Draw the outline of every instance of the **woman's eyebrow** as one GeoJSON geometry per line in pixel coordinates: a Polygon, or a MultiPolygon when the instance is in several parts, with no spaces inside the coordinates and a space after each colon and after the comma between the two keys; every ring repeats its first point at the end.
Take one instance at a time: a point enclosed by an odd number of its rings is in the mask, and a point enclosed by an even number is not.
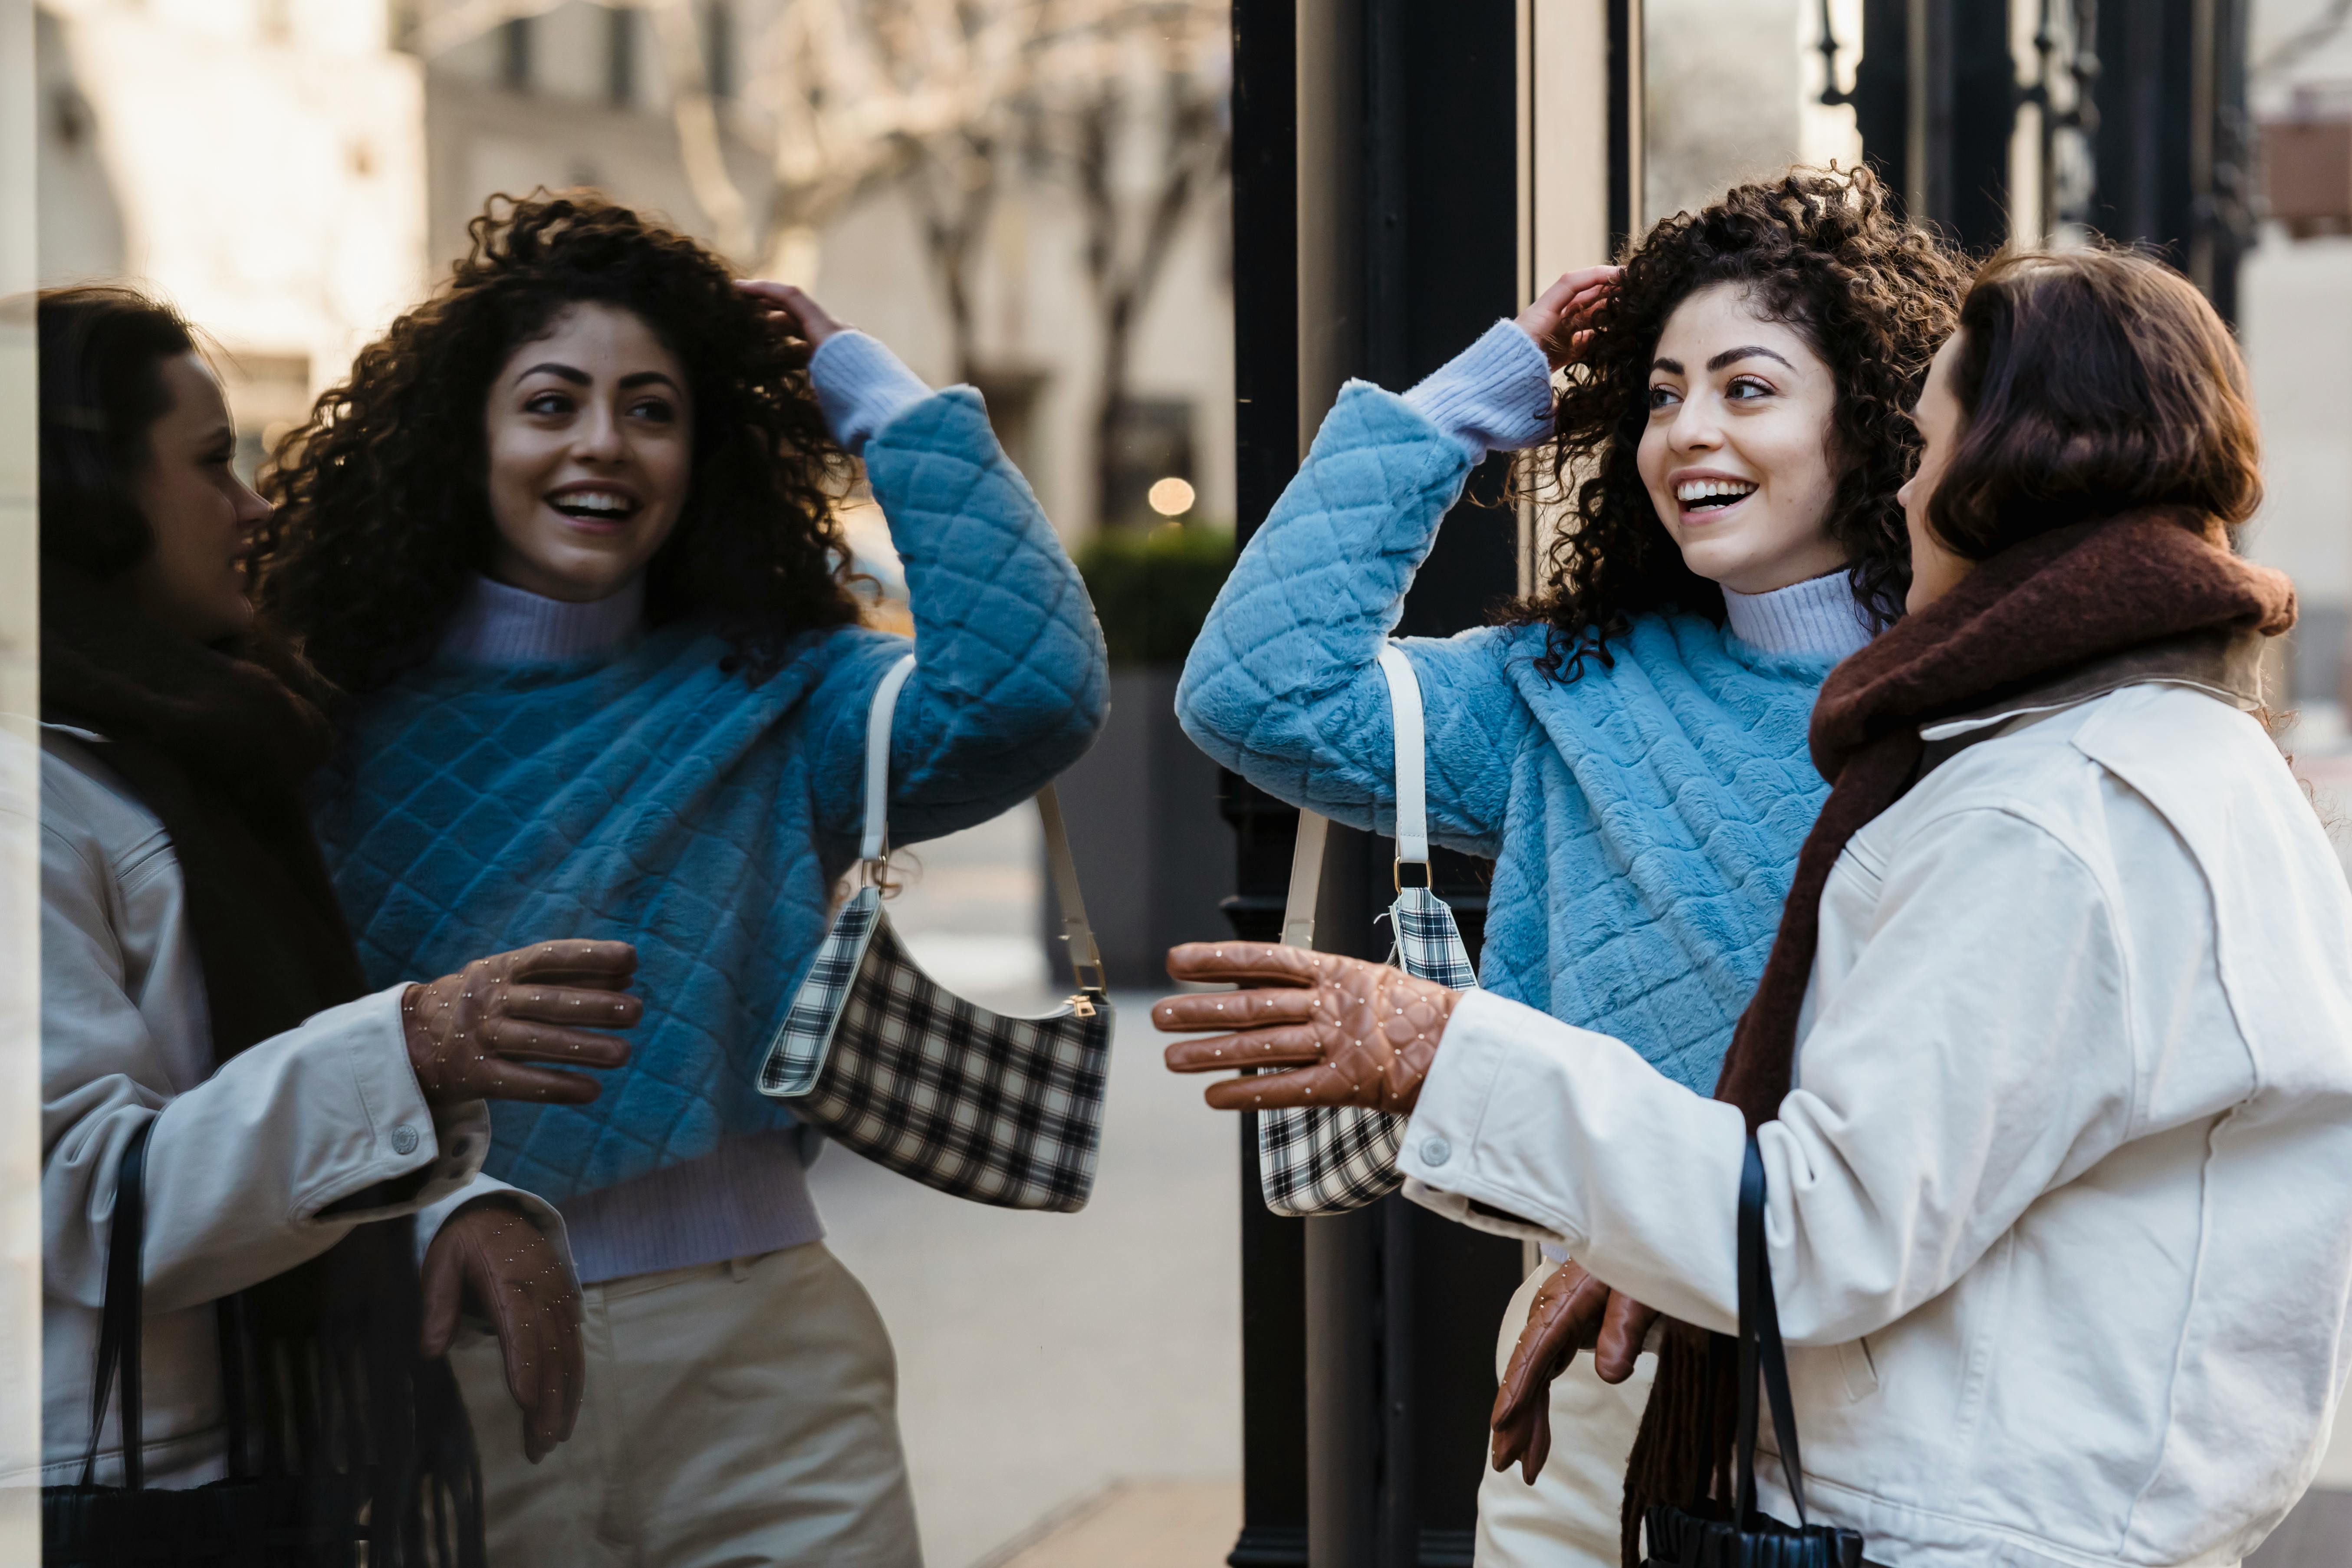
{"type": "Polygon", "coordinates": [[[664,373],[656,371],[644,371],[625,375],[619,379],[618,386],[623,390],[655,383],[669,385],[673,391],[682,393],[677,383],[664,373]]]}
{"type": "Polygon", "coordinates": [[[1715,355],[1706,362],[1706,369],[1709,372],[1718,371],[1743,359],[1750,357],[1764,357],[1777,362],[1792,370],[1796,368],[1785,357],[1768,348],[1759,345],[1748,345],[1727,350],[1715,355]]]}
{"type": "Polygon", "coordinates": [[[543,373],[553,374],[573,384],[584,386],[593,384],[593,378],[588,373],[569,365],[554,362],[543,362],[533,365],[519,374],[516,379],[520,382],[533,374],[543,373]]]}
{"type": "Polygon", "coordinates": [[[1654,360],[1652,370],[1675,375],[1685,374],[1685,368],[1679,361],[1661,357],[1654,360]]]}

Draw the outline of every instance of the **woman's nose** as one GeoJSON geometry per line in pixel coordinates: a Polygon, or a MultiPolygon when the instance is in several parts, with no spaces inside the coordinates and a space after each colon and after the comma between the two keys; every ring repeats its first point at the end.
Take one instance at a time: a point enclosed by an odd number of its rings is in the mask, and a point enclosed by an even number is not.
{"type": "Polygon", "coordinates": [[[581,457],[589,460],[614,461],[623,454],[624,443],[619,423],[608,410],[595,409],[576,426],[575,451],[581,457]]]}
{"type": "Polygon", "coordinates": [[[1713,450],[1721,445],[1720,426],[1712,410],[1707,408],[1697,398],[1684,402],[1677,410],[1669,432],[1670,444],[1677,450],[1689,451],[1713,450]]]}

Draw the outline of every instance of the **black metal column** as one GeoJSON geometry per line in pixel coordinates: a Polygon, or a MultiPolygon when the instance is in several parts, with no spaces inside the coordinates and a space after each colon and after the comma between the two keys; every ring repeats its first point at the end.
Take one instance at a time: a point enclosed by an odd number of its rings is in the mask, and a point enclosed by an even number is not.
{"type": "MultiPolygon", "coordinates": [[[[1235,0],[1235,265],[1240,520],[1244,540],[1270,508],[1342,379],[1360,375],[1402,390],[1516,309],[1516,12],[1509,0],[1475,0],[1443,8],[1398,0],[1235,0]]],[[[1254,1127],[1244,1126],[1244,1526],[1230,1563],[1396,1568],[1469,1563],[1499,1315],[1521,1272],[1518,1247],[1453,1226],[1396,1198],[1349,1216],[1300,1222],[1269,1216],[1258,1197],[1254,1127]]],[[[1406,604],[1401,635],[1439,635],[1478,624],[1516,588],[1516,518],[1499,503],[1504,469],[1496,464],[1446,524],[1406,604]]],[[[1297,815],[1231,777],[1223,804],[1240,836],[1237,893],[1227,906],[1238,933],[1269,939],[1277,931],[1297,815]]],[[[1334,827],[1317,945],[1362,956],[1385,957],[1389,939],[1372,921],[1388,902],[1392,847],[1388,840],[1334,827]]],[[[1486,867],[1441,854],[1437,879],[1475,952],[1483,931],[1486,867]]]]}
{"type": "Polygon", "coordinates": [[[2247,0],[2108,0],[2096,13],[2097,50],[2102,68],[2097,86],[2096,187],[2086,221],[2109,237],[2150,244],[2197,283],[2225,318],[2235,318],[2239,260],[2250,240],[2246,89],[2247,0]]]}

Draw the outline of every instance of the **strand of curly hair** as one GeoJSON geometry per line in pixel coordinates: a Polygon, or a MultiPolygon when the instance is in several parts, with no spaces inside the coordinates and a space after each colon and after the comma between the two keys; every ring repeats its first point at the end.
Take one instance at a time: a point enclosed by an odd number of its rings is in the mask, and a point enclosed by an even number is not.
{"type": "Polygon", "coordinates": [[[1713,205],[1661,221],[1627,251],[1616,291],[1599,311],[1586,353],[1564,374],[1543,494],[1570,499],[1564,521],[1549,550],[1541,591],[1506,607],[1505,620],[1550,627],[1542,669],[1556,680],[1575,679],[1588,657],[1612,667],[1609,641],[1627,636],[1636,615],[1674,610],[1724,620],[1720,586],[1691,571],[1661,521],[1637,467],[1647,416],[1649,374],[1657,342],[1673,310],[1696,290],[1723,282],[1746,288],[1760,309],[1801,331],[1832,369],[1837,398],[1832,437],[1840,471],[1824,527],[1845,554],[1854,595],[1880,628],[1899,616],[1909,577],[1908,538],[1896,494],[1915,463],[1918,439],[1908,416],[1935,351],[1953,328],[1967,276],[1966,263],[1929,232],[1906,224],[1870,170],[1792,168],[1776,180],[1736,186],[1713,205]]]}
{"type": "Polygon", "coordinates": [[[289,638],[320,673],[348,694],[374,690],[430,656],[473,574],[489,564],[495,535],[487,492],[486,397],[499,366],[573,304],[605,303],[637,314],[688,370],[694,411],[692,479],[680,523],[646,568],[646,612],[653,625],[699,615],[732,641],[755,677],[778,666],[799,635],[855,621],[846,550],[834,512],[848,464],[827,433],[806,374],[808,346],[775,329],[736,289],[726,263],[692,239],[601,197],[540,194],[525,199],[494,195],[470,225],[471,248],[438,290],[360,353],[347,378],[318,397],[307,424],[278,443],[261,486],[277,509],[250,557],[263,622],[289,638]]]}

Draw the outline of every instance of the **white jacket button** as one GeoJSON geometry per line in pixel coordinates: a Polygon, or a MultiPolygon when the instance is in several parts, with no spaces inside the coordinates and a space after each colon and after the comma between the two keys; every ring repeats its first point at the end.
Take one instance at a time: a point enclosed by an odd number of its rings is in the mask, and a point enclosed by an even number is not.
{"type": "Polygon", "coordinates": [[[1451,1151],[1450,1143],[1444,1137],[1433,1136],[1425,1139],[1420,1151],[1423,1163],[1432,1166],[1443,1165],[1450,1158],[1451,1151]]]}
{"type": "Polygon", "coordinates": [[[404,1155],[414,1152],[419,1144],[419,1134],[412,1125],[401,1124],[393,1131],[391,1142],[397,1153],[404,1155]]]}

